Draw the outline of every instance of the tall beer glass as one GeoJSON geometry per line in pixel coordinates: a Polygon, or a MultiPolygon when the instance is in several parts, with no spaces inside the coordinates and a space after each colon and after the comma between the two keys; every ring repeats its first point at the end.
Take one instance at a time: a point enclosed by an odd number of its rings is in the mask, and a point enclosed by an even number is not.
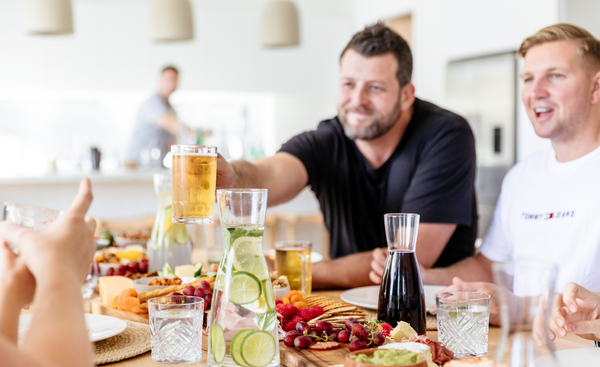
{"type": "Polygon", "coordinates": [[[172,145],[171,150],[173,158],[172,173],[172,187],[173,199],[172,203],[173,223],[206,224],[213,224],[213,216],[216,190],[217,150],[215,146],[191,145],[172,145]]]}

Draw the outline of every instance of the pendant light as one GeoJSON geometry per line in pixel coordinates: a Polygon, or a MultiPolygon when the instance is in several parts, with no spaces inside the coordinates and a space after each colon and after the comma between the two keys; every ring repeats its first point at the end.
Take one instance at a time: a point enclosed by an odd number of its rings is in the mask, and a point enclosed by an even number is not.
{"type": "Polygon", "coordinates": [[[151,38],[156,41],[181,41],[192,40],[194,37],[194,31],[191,5],[189,0],[153,0],[151,12],[151,38]]]}
{"type": "Polygon", "coordinates": [[[271,1],[266,6],[263,13],[260,36],[262,45],[268,47],[282,47],[299,45],[299,18],[297,9],[295,5],[292,1],[271,1]]]}
{"type": "Polygon", "coordinates": [[[27,32],[34,34],[46,34],[50,35],[57,34],[73,34],[73,21],[71,0],[26,0],[25,7],[25,22],[27,32]]]}

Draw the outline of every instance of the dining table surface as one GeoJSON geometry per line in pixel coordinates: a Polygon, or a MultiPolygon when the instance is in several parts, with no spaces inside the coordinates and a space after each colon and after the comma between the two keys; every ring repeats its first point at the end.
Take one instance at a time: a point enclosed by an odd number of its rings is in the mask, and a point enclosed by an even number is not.
{"type": "MultiPolygon", "coordinates": [[[[309,366],[318,364],[320,366],[342,366],[344,362],[342,357],[332,358],[325,358],[317,363],[313,360],[303,360],[303,351],[295,350],[292,357],[288,358],[283,353],[289,353],[289,349],[281,343],[281,366],[298,367],[309,366]]],[[[102,366],[121,367],[139,367],[164,365],[152,361],[150,351],[141,355],[118,362],[105,364],[102,366]]],[[[580,338],[574,335],[569,335],[564,338],[558,338],[555,342],[556,349],[559,350],[594,347],[594,343],[580,338]]],[[[488,350],[487,357],[493,359],[499,344],[502,330],[498,327],[491,326],[489,330],[488,341],[488,350]]],[[[333,299],[339,300],[343,290],[323,290],[312,292],[314,294],[333,299]]],[[[104,313],[99,311],[97,307],[92,307],[94,302],[99,303],[98,298],[93,298],[84,305],[91,313],[104,313]]],[[[207,366],[207,357],[206,346],[203,347],[202,359],[198,363],[189,364],[193,366],[207,366]]],[[[427,331],[427,336],[437,340],[438,335],[437,331],[427,331]]],[[[375,311],[366,309],[360,309],[370,316],[375,317],[375,311]]],[[[313,352],[324,356],[332,351],[321,351],[317,352],[313,352]]]]}

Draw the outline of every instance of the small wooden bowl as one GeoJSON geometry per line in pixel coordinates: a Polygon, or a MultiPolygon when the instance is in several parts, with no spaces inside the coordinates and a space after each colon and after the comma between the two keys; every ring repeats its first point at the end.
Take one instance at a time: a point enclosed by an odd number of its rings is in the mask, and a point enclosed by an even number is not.
{"type": "MultiPolygon", "coordinates": [[[[357,362],[350,359],[350,356],[360,354],[372,355],[378,348],[372,348],[370,349],[365,349],[352,352],[347,355],[344,362],[344,367],[380,367],[382,366],[371,364],[366,364],[357,362]]],[[[403,367],[427,367],[427,360],[421,360],[423,361],[414,364],[406,365],[401,366],[403,367]]]]}

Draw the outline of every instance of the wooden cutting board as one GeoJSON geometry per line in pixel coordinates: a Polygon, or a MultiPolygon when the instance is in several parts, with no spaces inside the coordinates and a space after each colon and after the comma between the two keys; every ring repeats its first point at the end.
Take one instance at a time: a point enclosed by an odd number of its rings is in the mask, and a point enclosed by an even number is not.
{"type": "Polygon", "coordinates": [[[115,317],[124,320],[138,322],[146,324],[149,324],[149,319],[148,314],[137,314],[130,312],[123,311],[114,309],[106,305],[101,302],[100,298],[96,298],[91,300],[90,301],[90,313],[94,314],[105,315],[115,317]]]}
{"type": "Polygon", "coordinates": [[[281,365],[287,366],[308,367],[316,366],[319,367],[343,366],[345,358],[349,354],[348,343],[341,343],[341,348],[323,351],[317,351],[309,349],[305,349],[301,350],[293,347],[288,347],[282,342],[280,342],[280,357],[281,365]]]}

